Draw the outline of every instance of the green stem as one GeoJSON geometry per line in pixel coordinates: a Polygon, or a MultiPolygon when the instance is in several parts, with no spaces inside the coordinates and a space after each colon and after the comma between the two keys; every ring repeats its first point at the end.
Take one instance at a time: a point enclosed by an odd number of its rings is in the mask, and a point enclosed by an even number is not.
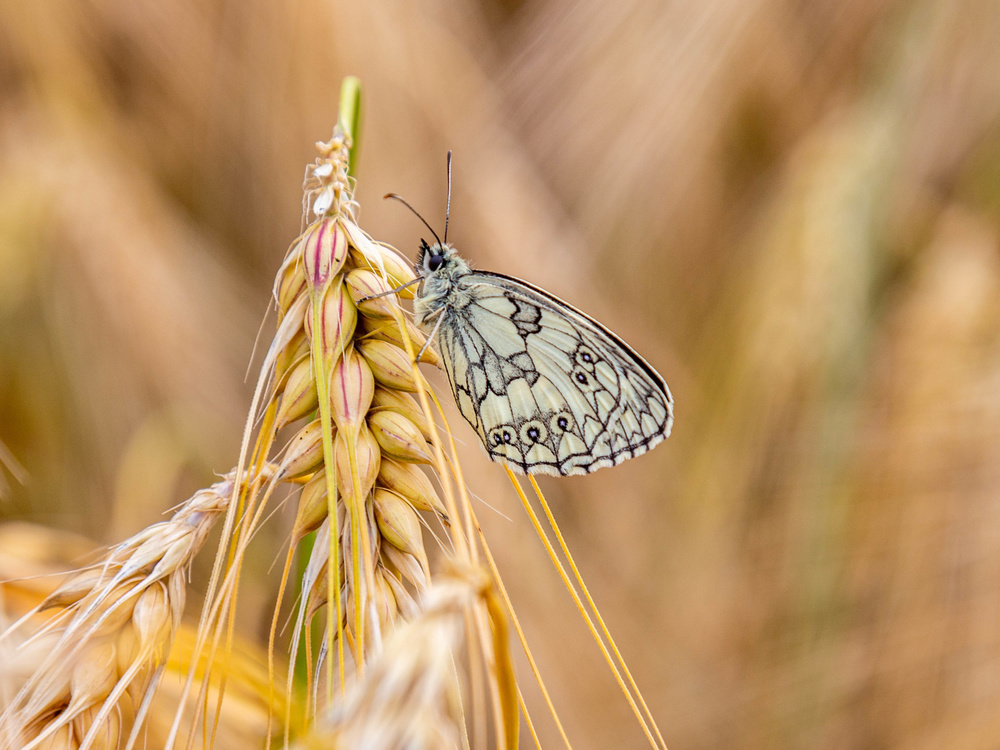
{"type": "Polygon", "coordinates": [[[312,302],[312,328],[313,332],[312,355],[322,429],[322,440],[326,480],[330,536],[328,590],[328,606],[334,609],[336,625],[332,617],[328,618],[327,641],[329,648],[327,656],[328,698],[332,699],[334,682],[333,645],[336,640],[340,684],[342,692],[345,684],[343,649],[343,618],[340,593],[341,583],[339,557],[339,531],[336,504],[337,495],[334,471],[335,462],[332,432],[332,417],[329,391],[328,387],[332,365],[324,356],[320,342],[322,338],[322,294],[314,294],[312,302]]]}
{"type": "Polygon", "coordinates": [[[338,122],[351,140],[348,174],[355,177],[355,170],[360,134],[361,102],[361,84],[360,79],[354,76],[346,76],[342,82],[340,94],[338,122]]]}

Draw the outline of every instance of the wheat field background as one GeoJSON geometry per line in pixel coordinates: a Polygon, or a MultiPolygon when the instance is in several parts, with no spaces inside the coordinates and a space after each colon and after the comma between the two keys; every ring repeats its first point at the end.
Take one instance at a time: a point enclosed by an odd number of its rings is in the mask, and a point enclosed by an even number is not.
{"type": "MultiPolygon", "coordinates": [[[[671,748],[986,748],[1000,746],[1000,49],[1000,7],[990,0],[717,0],[348,2],[0,0],[0,439],[7,452],[0,517],[80,533],[102,546],[122,540],[234,464],[251,391],[243,379],[281,255],[300,230],[302,169],[336,121],[340,79],[359,75],[366,95],[357,176],[361,226],[413,258],[423,226],[383,193],[400,192],[438,228],[444,224],[446,150],[455,158],[450,238],[476,266],[522,277],[586,309],[635,346],[668,380],[677,404],[671,440],[648,455],[593,476],[543,482],[578,561],[671,748]]],[[[457,416],[471,490],[485,502],[479,513],[575,748],[642,747],[644,740],[540,548],[500,468],[491,466],[457,416]]],[[[277,582],[271,570],[291,520],[280,516],[266,526],[243,587],[239,635],[263,643],[277,582]]],[[[526,701],[541,715],[537,695],[523,676],[526,701]]],[[[558,746],[554,729],[541,720],[546,746],[558,746]]]]}

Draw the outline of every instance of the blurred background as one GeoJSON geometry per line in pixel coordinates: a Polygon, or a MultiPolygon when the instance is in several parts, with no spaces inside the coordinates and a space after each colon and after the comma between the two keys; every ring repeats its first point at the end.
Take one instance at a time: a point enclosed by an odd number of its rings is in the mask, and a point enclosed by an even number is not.
{"type": "MultiPolygon", "coordinates": [[[[477,266],[521,276],[583,307],[633,344],[668,379],[677,402],[674,434],[661,448],[613,470],[543,484],[582,568],[671,748],[983,748],[1000,746],[1000,48],[1000,7],[992,0],[621,0],[225,1],[221,0],[0,0],[0,457],[0,518],[33,521],[109,544],[133,533],[235,463],[251,389],[243,380],[278,264],[300,227],[302,170],[334,126],[341,77],[360,75],[365,96],[357,192],[362,227],[412,257],[423,227],[384,192],[402,193],[438,228],[444,223],[445,150],[455,151],[451,238],[477,266]]],[[[643,747],[640,731],[557,580],[500,469],[490,466],[456,416],[486,530],[575,748],[643,747]]],[[[268,569],[287,533],[278,518],[245,591],[247,635],[265,630],[278,574],[268,569]]],[[[559,741],[522,664],[523,689],[548,747],[559,741]]]]}

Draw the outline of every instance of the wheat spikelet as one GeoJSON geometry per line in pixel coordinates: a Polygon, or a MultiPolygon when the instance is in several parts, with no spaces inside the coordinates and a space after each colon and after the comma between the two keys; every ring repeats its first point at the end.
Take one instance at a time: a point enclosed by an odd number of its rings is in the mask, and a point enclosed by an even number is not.
{"type": "Polygon", "coordinates": [[[465,731],[461,701],[461,692],[455,660],[464,639],[466,617],[471,616],[473,603],[483,603],[491,593],[489,578],[479,571],[470,569],[463,572],[451,572],[441,576],[421,597],[418,613],[387,637],[384,649],[364,678],[352,684],[307,734],[296,743],[297,750],[364,747],[373,750],[390,750],[403,747],[419,750],[462,748],[465,731]]]}
{"type": "Polygon", "coordinates": [[[445,515],[441,500],[417,464],[432,463],[429,419],[409,394],[417,390],[419,377],[404,347],[406,337],[420,347],[424,336],[411,324],[403,323],[393,289],[414,281],[413,273],[395,253],[369,239],[354,221],[347,174],[348,138],[339,131],[330,142],[319,144],[321,156],[311,171],[319,186],[311,208],[319,217],[290,249],[274,287],[285,344],[275,358],[270,408],[275,408],[275,431],[313,411],[320,415],[298,431],[277,465],[278,479],[310,477],[301,494],[293,534],[294,541],[326,524],[327,544],[313,547],[314,568],[326,567],[335,553],[334,575],[317,575],[303,603],[311,615],[331,600],[346,618],[337,617],[359,666],[369,648],[377,652],[381,630],[413,606],[404,581],[416,592],[428,584],[429,568],[417,509],[445,515]]]}
{"type": "MultiPolygon", "coordinates": [[[[143,715],[164,665],[183,613],[188,567],[228,504],[234,480],[230,477],[190,497],[168,521],[152,525],[111,550],[102,562],[78,573],[44,600],[37,610],[60,609],[49,622],[21,644],[21,656],[30,658],[30,645],[42,644],[46,652],[0,715],[0,747],[11,750],[45,747],[117,748],[128,733],[124,719],[143,715]]],[[[16,623],[3,637],[12,637],[16,623]]]]}

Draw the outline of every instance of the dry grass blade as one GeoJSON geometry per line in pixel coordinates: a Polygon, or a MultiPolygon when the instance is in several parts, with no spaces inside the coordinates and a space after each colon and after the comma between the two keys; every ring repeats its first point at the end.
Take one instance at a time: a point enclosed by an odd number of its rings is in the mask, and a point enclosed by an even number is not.
{"type": "Polygon", "coordinates": [[[19,484],[24,485],[28,480],[28,476],[26,471],[22,465],[17,460],[4,443],[0,440],[0,502],[4,501],[8,492],[7,487],[7,479],[4,472],[5,469],[19,484]]]}
{"type": "Polygon", "coordinates": [[[592,636],[651,747],[666,749],[666,743],[634,680],[591,597],[556,525],[537,483],[532,480],[532,484],[543,506],[571,566],[576,580],[576,585],[567,573],[517,478],[511,470],[507,469],[508,477],[532,523],[552,563],[592,636]],[[589,605],[601,627],[596,626],[590,613],[577,591],[577,584],[583,588],[589,605]],[[606,637],[614,653],[614,658],[605,641],[606,637]],[[621,671],[625,672],[626,678],[622,677],[621,671]]]}

